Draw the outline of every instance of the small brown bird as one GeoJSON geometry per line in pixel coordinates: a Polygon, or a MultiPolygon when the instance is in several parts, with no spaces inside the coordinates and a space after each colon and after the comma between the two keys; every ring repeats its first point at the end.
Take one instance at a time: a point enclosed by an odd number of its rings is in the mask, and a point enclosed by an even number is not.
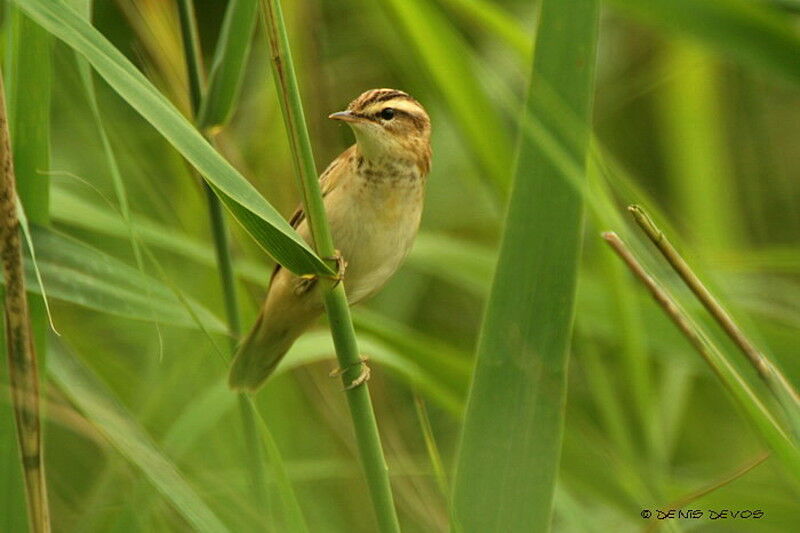
{"type": "MultiPolygon", "coordinates": [[[[344,283],[349,303],[354,304],[369,297],[379,290],[398,268],[411,248],[418,229],[423,205],[425,183],[431,160],[429,117],[420,103],[404,92],[391,89],[373,89],[362,94],[347,106],[347,110],[331,114],[329,118],[347,122],[354,131],[356,143],[336,158],[320,176],[320,185],[334,243],[346,265],[344,283]]],[[[322,290],[315,280],[298,277],[278,264],[273,272],[267,296],[253,328],[239,347],[229,377],[229,385],[236,390],[255,391],[263,384],[295,341],[324,311],[322,290]]],[[[297,209],[290,223],[307,242],[311,242],[310,231],[302,209],[297,209]]]]}

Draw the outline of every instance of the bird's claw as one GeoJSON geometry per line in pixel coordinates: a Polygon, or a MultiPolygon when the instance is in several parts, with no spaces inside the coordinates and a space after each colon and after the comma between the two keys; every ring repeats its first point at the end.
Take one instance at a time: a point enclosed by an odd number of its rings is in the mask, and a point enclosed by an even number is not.
{"type": "Polygon", "coordinates": [[[329,373],[329,377],[334,378],[340,376],[355,365],[361,365],[361,373],[347,386],[342,390],[347,391],[353,389],[363,384],[369,380],[371,375],[371,368],[367,365],[368,357],[361,355],[363,356],[359,356],[359,361],[343,368],[336,368],[329,373]]]}
{"type": "Polygon", "coordinates": [[[333,287],[335,287],[344,279],[344,275],[347,267],[347,263],[339,250],[334,250],[334,255],[331,257],[324,257],[323,260],[336,262],[336,274],[322,276],[315,274],[308,274],[300,275],[299,280],[295,288],[295,294],[300,295],[309,291],[316,283],[321,276],[334,282],[333,287]]]}

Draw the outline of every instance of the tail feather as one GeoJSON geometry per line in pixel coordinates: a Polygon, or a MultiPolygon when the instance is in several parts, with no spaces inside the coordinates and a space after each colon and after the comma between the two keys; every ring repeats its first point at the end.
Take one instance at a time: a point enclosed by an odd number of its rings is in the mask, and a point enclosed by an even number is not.
{"type": "Polygon", "coordinates": [[[272,373],[292,345],[298,334],[290,329],[286,328],[276,332],[266,324],[263,314],[261,314],[248,335],[243,341],[237,350],[229,375],[228,381],[230,388],[239,391],[255,392],[272,373]]]}

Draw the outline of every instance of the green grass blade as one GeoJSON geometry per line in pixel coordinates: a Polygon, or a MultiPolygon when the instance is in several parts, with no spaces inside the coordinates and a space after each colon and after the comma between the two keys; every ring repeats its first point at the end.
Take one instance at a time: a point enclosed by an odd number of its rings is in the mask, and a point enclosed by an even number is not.
{"type": "Polygon", "coordinates": [[[41,173],[49,169],[50,84],[51,80],[50,63],[51,37],[18,9],[11,8],[11,30],[6,65],[9,123],[14,154],[15,171],[18,177],[18,195],[31,222],[39,225],[48,223],[49,197],[49,178],[41,173]]]}
{"type": "Polygon", "coordinates": [[[53,319],[48,298],[37,259],[31,230],[25,211],[17,197],[17,213],[21,231],[24,237],[27,249],[29,254],[31,266],[36,281],[35,284],[41,297],[47,319],[51,329],[57,333],[53,319]]]}
{"type": "Polygon", "coordinates": [[[294,533],[307,533],[309,530],[289,476],[279,448],[269,428],[258,413],[253,398],[240,393],[239,400],[247,404],[258,433],[260,437],[273,470],[274,477],[283,506],[286,520],[288,524],[288,530],[294,533]]]}
{"type": "Polygon", "coordinates": [[[299,273],[331,273],[329,268],[313,252],[280,215],[228,162],[224,160],[160,93],[156,90],[138,70],[95,29],[62,1],[29,0],[16,2],[34,20],[85,57],[95,69],[123,98],[158,130],[204,177],[229,210],[263,249],[292,271],[299,273]]]}
{"type": "Polygon", "coordinates": [[[231,0],[228,4],[209,73],[207,92],[200,108],[198,116],[198,124],[201,129],[217,127],[225,124],[234,110],[234,103],[240,89],[249,52],[253,32],[257,18],[256,13],[259,0],[231,0]]]}
{"type": "MultiPolygon", "coordinates": [[[[520,141],[518,162],[500,255],[478,347],[478,355],[458,457],[454,491],[454,522],[465,531],[549,531],[556,477],[559,464],[566,389],[567,352],[571,334],[574,299],[582,229],[582,201],[579,193],[567,182],[542,149],[524,137],[520,141]]],[[[542,84],[559,94],[584,125],[582,139],[577,136],[565,142],[576,161],[585,162],[589,139],[594,80],[595,53],[599,7],[595,0],[566,3],[555,0],[542,1],[527,112],[534,116],[543,115],[537,91],[542,84]]]]}
{"type": "Polygon", "coordinates": [[[227,528],[195,492],[178,470],[161,452],[150,437],[99,379],[79,360],[58,343],[54,343],[49,360],[49,371],[51,376],[77,406],[97,427],[123,456],[139,468],[166,500],[170,502],[195,530],[212,533],[225,532],[227,528]]]}
{"type": "Polygon", "coordinates": [[[790,18],[753,1],[740,0],[610,0],[613,4],[652,24],[673,32],[678,32],[698,40],[733,58],[750,65],[767,68],[796,83],[800,83],[800,63],[797,59],[800,54],[800,38],[792,26],[790,18]]]}

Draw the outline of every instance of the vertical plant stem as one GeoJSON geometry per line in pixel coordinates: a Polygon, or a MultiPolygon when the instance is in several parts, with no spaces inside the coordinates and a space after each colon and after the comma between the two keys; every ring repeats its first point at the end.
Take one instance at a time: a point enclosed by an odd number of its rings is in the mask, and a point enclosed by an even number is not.
{"type": "Polygon", "coordinates": [[[30,529],[37,533],[50,531],[50,523],[42,447],[42,440],[39,411],[39,381],[35,347],[29,315],[27,296],[25,291],[22,252],[17,214],[15,178],[6,111],[3,82],[0,74],[0,164],[2,168],[0,179],[0,253],[5,284],[4,310],[5,314],[5,329],[10,385],[21,460],[25,479],[30,529]]]}
{"type": "MultiPolygon", "coordinates": [[[[298,86],[279,0],[262,0],[261,6],[270,45],[274,80],[281,102],[281,107],[293,154],[296,172],[302,185],[304,207],[317,252],[321,257],[333,257],[335,251],[321,196],[309,135],[304,117],[298,86]]],[[[376,420],[366,381],[358,386],[349,388],[345,392],[374,509],[381,532],[400,532],[399,523],[393,500],[387,467],[382,449],[376,420]]],[[[343,283],[330,284],[325,294],[324,301],[344,385],[348,386],[358,378],[363,369],[343,283]]]]}
{"type": "Polygon", "coordinates": [[[800,437],[800,400],[797,392],[791,384],[762,351],[748,338],[730,315],[705,286],[641,206],[632,205],[628,208],[638,224],[715,320],[743,353],[781,405],[793,427],[795,435],[800,437]]]}
{"type": "MultiPolygon", "coordinates": [[[[7,120],[10,137],[16,140],[12,147],[17,194],[24,208],[30,222],[41,225],[49,224],[49,178],[42,173],[49,169],[49,124],[51,81],[50,49],[51,39],[48,33],[25,15],[16,6],[8,5],[6,52],[4,71],[7,83],[4,95],[7,100],[7,120]]],[[[28,312],[34,347],[43,368],[46,356],[48,327],[46,306],[42,295],[28,294],[28,312]]],[[[11,482],[8,488],[14,487],[15,495],[9,495],[8,500],[13,507],[4,507],[11,515],[0,520],[0,524],[13,530],[24,527],[26,513],[21,510],[25,504],[23,481],[15,467],[2,475],[5,480],[11,482]]],[[[4,446],[15,447],[10,415],[7,422],[0,422],[4,446]]]]}
{"type": "MultiPolygon", "coordinates": [[[[208,211],[215,249],[217,264],[224,299],[232,350],[234,348],[240,333],[240,323],[235,280],[228,237],[228,232],[221,201],[205,181],[201,180],[208,204],[208,211]]],[[[178,4],[188,73],[192,107],[192,113],[196,116],[203,103],[204,96],[202,59],[192,0],[180,0],[178,4]]],[[[251,476],[251,483],[256,501],[265,506],[269,498],[265,482],[266,472],[256,425],[256,409],[244,394],[240,394],[238,400],[248,457],[251,464],[247,469],[251,476]]]]}

